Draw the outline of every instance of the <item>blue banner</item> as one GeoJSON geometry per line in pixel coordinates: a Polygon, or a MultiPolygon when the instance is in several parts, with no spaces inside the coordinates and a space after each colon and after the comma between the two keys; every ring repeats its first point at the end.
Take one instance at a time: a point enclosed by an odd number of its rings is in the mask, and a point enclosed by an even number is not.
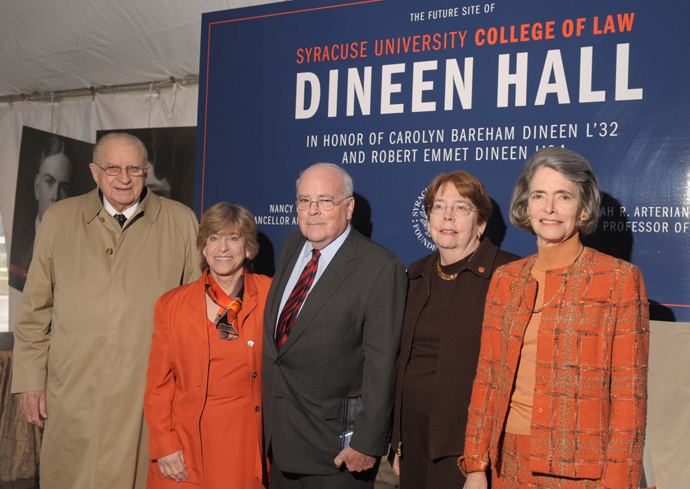
{"type": "Polygon", "coordinates": [[[525,256],[536,252],[535,236],[511,226],[507,216],[512,189],[527,158],[539,148],[556,144],[578,152],[590,160],[603,190],[602,220],[590,245],[640,266],[658,319],[690,321],[690,287],[687,261],[690,226],[690,208],[688,114],[690,91],[687,25],[690,8],[685,2],[601,1],[559,2],[543,1],[472,3],[468,2],[388,0],[333,2],[301,0],[207,14],[203,15],[195,204],[197,214],[220,200],[243,204],[252,211],[276,258],[282,239],[296,228],[295,181],[301,170],[318,161],[341,164],[355,180],[357,224],[408,264],[435,249],[427,233],[423,202],[426,187],[436,174],[463,168],[486,184],[496,208],[488,234],[506,250],[525,256]]]}

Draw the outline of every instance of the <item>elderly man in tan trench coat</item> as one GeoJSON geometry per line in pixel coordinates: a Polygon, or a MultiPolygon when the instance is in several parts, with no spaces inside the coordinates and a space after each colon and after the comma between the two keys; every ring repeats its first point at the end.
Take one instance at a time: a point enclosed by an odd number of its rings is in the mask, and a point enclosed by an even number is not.
{"type": "Polygon", "coordinates": [[[158,296],[177,286],[195,280],[200,272],[195,243],[198,224],[193,212],[182,204],[162,198],[145,189],[147,156],[145,146],[133,136],[113,133],[100,140],[94,148],[94,162],[90,166],[99,188],[85,195],[64,200],[50,206],[38,230],[33,257],[14,330],[15,340],[12,392],[21,393],[20,403],[28,420],[45,428],[40,471],[42,489],[124,489],[145,487],[148,465],[148,434],[143,415],[143,398],[153,325],[153,308],[158,296]]]}

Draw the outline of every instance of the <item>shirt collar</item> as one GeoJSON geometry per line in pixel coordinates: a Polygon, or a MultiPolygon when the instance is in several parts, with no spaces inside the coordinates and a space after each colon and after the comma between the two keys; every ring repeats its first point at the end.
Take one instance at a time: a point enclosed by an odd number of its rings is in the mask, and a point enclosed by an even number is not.
{"type": "MultiPolygon", "coordinates": [[[[151,224],[155,222],[162,209],[164,198],[160,197],[154,193],[148,191],[147,187],[144,186],[137,209],[143,214],[145,219],[151,224]]],[[[103,195],[97,186],[94,190],[83,196],[85,200],[84,211],[84,217],[85,221],[90,223],[101,211],[105,211],[103,195]]]]}
{"type": "MultiPolygon", "coordinates": [[[[140,196],[138,201],[133,205],[121,212],[126,218],[128,220],[134,215],[139,207],[139,205],[146,194],[146,187],[144,187],[144,190],[140,196]]],[[[103,193],[99,189],[99,194],[102,200],[103,206],[106,211],[112,216],[119,213],[112,205],[107,199],[103,193]]]]}
{"type": "MultiPolygon", "coordinates": [[[[320,250],[321,254],[319,261],[320,264],[328,263],[335,255],[346,239],[350,232],[351,228],[349,223],[346,230],[339,236],[325,247],[320,250]]],[[[308,239],[303,250],[302,257],[305,258],[310,254],[314,248],[311,242],[308,239]]]]}

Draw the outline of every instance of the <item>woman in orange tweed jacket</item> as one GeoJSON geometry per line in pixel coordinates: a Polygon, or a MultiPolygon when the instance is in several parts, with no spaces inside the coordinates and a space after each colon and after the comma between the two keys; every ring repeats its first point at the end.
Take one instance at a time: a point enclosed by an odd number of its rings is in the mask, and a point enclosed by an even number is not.
{"type": "Polygon", "coordinates": [[[539,150],[528,161],[516,185],[511,202],[510,222],[537,235],[538,254],[500,267],[493,277],[487,296],[479,361],[470,404],[464,456],[459,459],[460,470],[469,474],[464,489],[487,488],[486,470],[492,468],[492,488],[599,488],[622,489],[637,488],[641,477],[646,418],[649,322],[648,303],[642,276],[638,267],[583,246],[579,235],[595,230],[601,205],[598,184],[588,162],[576,153],[557,147],[539,150]]]}

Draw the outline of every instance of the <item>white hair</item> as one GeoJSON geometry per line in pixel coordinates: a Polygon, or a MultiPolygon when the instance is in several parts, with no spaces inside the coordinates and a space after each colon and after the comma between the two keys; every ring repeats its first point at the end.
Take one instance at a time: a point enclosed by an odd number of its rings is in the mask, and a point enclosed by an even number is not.
{"type": "Polygon", "coordinates": [[[304,174],[311,169],[319,167],[324,168],[329,168],[334,170],[338,172],[341,178],[342,187],[344,192],[343,198],[353,197],[354,187],[353,181],[350,176],[344,169],[337,165],[330,163],[321,163],[316,163],[312,165],[300,173],[300,175],[296,182],[296,188],[298,188],[301,179],[304,174]]]}
{"type": "Polygon", "coordinates": [[[145,165],[148,160],[148,152],[143,142],[137,137],[127,133],[120,133],[116,132],[114,133],[109,133],[101,137],[95,145],[93,149],[93,162],[100,166],[100,153],[102,152],[102,148],[107,141],[111,139],[120,139],[139,147],[143,154],[143,164],[145,165]]]}

